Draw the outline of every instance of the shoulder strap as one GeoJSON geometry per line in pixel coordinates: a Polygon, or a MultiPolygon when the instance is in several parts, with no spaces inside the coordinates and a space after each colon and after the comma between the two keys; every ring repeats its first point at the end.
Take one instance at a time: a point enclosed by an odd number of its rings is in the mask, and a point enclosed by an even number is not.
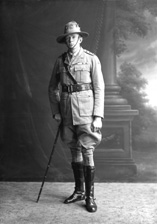
{"type": "Polygon", "coordinates": [[[95,54],[85,49],[84,50],[85,53],[90,55],[92,56],[96,55],[95,54]]]}
{"type": "Polygon", "coordinates": [[[67,65],[68,64],[64,63],[66,55],[66,53],[63,53],[62,56],[62,60],[66,70],[68,77],[75,83],[73,84],[77,84],[77,82],[69,70],[67,65]]]}

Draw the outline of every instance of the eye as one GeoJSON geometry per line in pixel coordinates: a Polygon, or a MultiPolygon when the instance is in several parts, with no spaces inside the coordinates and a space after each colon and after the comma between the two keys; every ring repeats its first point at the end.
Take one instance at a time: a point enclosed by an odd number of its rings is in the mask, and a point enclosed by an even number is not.
{"type": "Polygon", "coordinates": [[[66,40],[67,42],[70,38],[68,35],[66,38],[66,40]]]}

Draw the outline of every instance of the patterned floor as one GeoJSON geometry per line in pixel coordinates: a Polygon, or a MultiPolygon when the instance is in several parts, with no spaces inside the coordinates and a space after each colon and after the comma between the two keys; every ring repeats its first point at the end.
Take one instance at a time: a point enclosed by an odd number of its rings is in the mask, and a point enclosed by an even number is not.
{"type": "Polygon", "coordinates": [[[157,224],[157,185],[153,183],[111,183],[95,183],[95,194],[98,211],[95,213],[88,213],[85,208],[84,201],[79,202],[67,205],[63,203],[64,199],[72,193],[73,189],[73,183],[52,183],[46,182],[43,189],[39,202],[36,203],[37,198],[41,184],[40,182],[0,182],[0,223],[3,224],[79,224],[120,224],[157,224]]]}

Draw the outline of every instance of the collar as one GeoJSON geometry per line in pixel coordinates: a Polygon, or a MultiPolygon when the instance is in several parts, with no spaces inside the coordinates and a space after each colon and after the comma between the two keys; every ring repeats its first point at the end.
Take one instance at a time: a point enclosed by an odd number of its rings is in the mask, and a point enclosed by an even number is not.
{"type": "Polygon", "coordinates": [[[69,54],[68,50],[66,53],[66,56],[64,62],[65,63],[70,65],[75,64],[79,61],[80,61],[81,58],[81,62],[84,57],[83,56],[83,49],[81,46],[80,49],[78,53],[77,52],[76,56],[74,56],[70,61],[70,58],[68,54],[69,54]]]}

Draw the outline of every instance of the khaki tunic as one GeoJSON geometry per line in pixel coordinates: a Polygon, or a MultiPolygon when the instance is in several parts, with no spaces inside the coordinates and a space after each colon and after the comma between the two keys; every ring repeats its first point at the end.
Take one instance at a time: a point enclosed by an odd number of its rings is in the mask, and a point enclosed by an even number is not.
{"type": "Polygon", "coordinates": [[[98,57],[94,54],[82,48],[81,49],[77,56],[70,61],[68,58],[68,52],[63,63],[62,56],[58,57],[54,66],[52,74],[49,85],[49,96],[51,109],[53,114],[61,113],[64,125],[70,125],[70,124],[74,125],[87,124],[92,122],[94,116],[104,117],[104,89],[105,91],[103,76],[101,69],[101,65],[98,57]],[[69,85],[74,84],[72,80],[68,77],[64,64],[65,62],[76,81],[80,84],[88,83],[92,83],[93,90],[89,90],[78,92],[69,93],[65,92],[62,92],[60,87],[63,85],[69,85]]]}

